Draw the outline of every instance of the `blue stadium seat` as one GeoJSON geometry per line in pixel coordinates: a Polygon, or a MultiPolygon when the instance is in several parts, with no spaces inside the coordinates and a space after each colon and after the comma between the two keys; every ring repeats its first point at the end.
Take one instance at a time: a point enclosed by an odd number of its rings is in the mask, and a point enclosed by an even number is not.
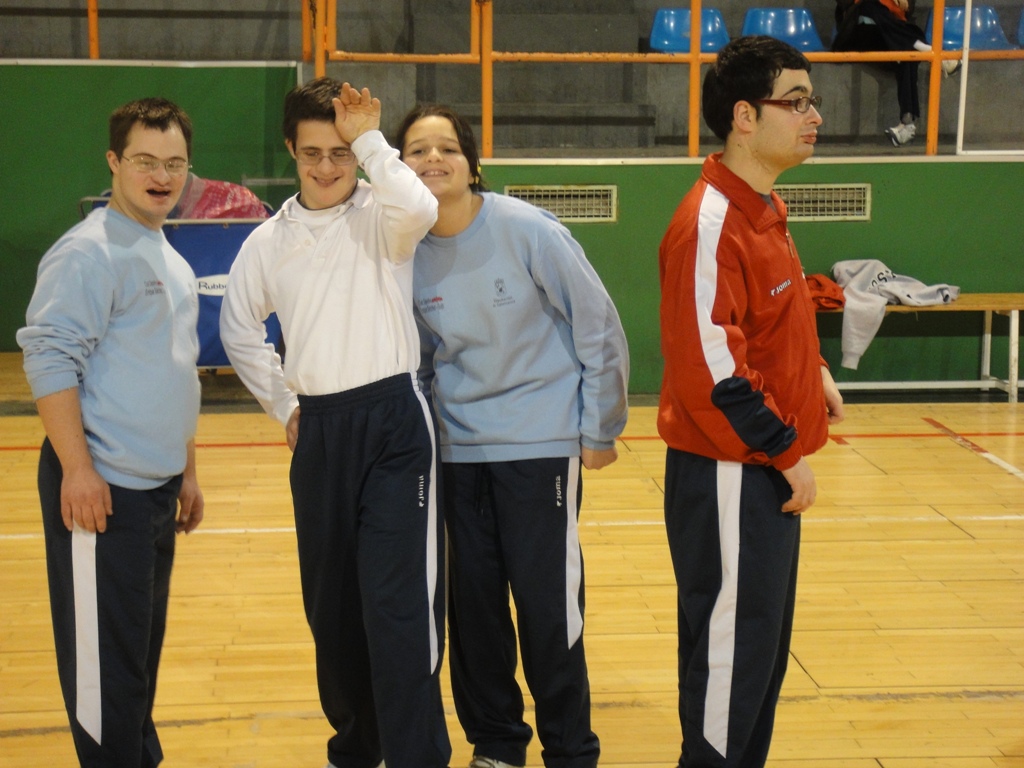
{"type": "MultiPolygon", "coordinates": [[[[972,6],[971,48],[978,50],[1006,50],[1016,48],[1008,40],[1002,28],[995,8],[991,6],[972,6]]],[[[944,10],[943,35],[943,50],[959,50],[963,48],[965,17],[965,8],[947,6],[944,10]]],[[[930,45],[932,41],[933,13],[930,11],[926,28],[926,40],[930,45]]]]}
{"type": "Polygon", "coordinates": [[[746,12],[742,29],[742,35],[767,35],[788,43],[803,52],[816,52],[825,50],[809,10],[805,8],[751,8],[746,12]]]}
{"type": "MultiPolygon", "coordinates": [[[[690,34],[691,14],[689,8],[661,8],[656,11],[650,35],[650,46],[652,50],[669,53],[686,53],[690,51],[690,34]]],[[[701,51],[706,53],[719,51],[729,40],[723,16],[718,9],[702,8],[701,51]]]]}
{"type": "Polygon", "coordinates": [[[1017,33],[1017,41],[1019,45],[1024,46],[1024,8],[1022,8],[1017,33]]]}

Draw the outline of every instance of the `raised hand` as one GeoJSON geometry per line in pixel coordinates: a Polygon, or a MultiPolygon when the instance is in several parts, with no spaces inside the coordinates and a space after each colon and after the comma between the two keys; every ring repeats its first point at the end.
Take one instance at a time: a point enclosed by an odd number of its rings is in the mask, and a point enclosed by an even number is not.
{"type": "Polygon", "coordinates": [[[381,104],[379,99],[372,97],[368,87],[359,91],[346,82],[342,86],[339,96],[332,99],[335,110],[335,126],[342,140],[350,144],[365,132],[380,129],[381,104]]]}

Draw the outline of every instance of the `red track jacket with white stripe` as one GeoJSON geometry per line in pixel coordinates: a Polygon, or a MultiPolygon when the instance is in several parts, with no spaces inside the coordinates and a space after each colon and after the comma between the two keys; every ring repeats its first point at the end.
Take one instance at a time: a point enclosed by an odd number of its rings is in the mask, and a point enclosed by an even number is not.
{"type": "Polygon", "coordinates": [[[680,203],[660,246],[662,348],[665,364],[658,419],[658,431],[669,447],[723,461],[769,465],[783,471],[825,445],[828,426],[814,309],[797,252],[787,229],[785,204],[772,192],[774,206],[721,163],[720,153],[706,159],[700,179],[680,203]]]}

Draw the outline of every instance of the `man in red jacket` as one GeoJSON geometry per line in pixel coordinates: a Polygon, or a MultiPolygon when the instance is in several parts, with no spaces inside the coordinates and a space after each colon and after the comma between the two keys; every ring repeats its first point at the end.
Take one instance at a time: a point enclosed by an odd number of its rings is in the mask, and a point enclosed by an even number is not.
{"type": "Polygon", "coordinates": [[[812,155],[821,118],[811,84],[807,59],[793,47],[769,37],[744,37],[724,47],[703,82],[703,116],[708,125],[725,144],[724,151],[706,158],[700,179],[678,207],[660,248],[662,350],[666,362],[658,418],[659,432],[667,444],[665,520],[678,588],[680,717],[684,740],[679,767],[763,767],[770,745],[775,709],[787,662],[795,596],[801,513],[814,503],[817,483],[805,457],[824,446],[829,424],[842,420],[842,399],[819,352],[813,304],[787,227],[785,204],[771,189],[778,175],[812,155]]]}

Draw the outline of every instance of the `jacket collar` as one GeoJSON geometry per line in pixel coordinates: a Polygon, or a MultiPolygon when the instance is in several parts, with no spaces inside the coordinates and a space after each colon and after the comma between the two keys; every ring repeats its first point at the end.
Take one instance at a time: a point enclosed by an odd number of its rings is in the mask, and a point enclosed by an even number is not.
{"type": "Polygon", "coordinates": [[[768,204],[761,195],[746,182],[721,163],[722,152],[707,156],[702,168],[702,178],[723,194],[748,220],[755,231],[762,232],[781,222],[785,227],[786,219],[786,205],[773,190],[771,196],[774,206],[768,204]]]}
{"type": "MultiPolygon", "coordinates": [[[[372,199],[371,193],[372,189],[369,183],[362,179],[357,179],[356,185],[352,193],[344,202],[334,207],[335,215],[339,216],[343,214],[350,208],[363,209],[372,199]]],[[[290,218],[295,218],[294,210],[302,207],[298,199],[300,195],[296,194],[282,204],[281,211],[290,218]]]]}

